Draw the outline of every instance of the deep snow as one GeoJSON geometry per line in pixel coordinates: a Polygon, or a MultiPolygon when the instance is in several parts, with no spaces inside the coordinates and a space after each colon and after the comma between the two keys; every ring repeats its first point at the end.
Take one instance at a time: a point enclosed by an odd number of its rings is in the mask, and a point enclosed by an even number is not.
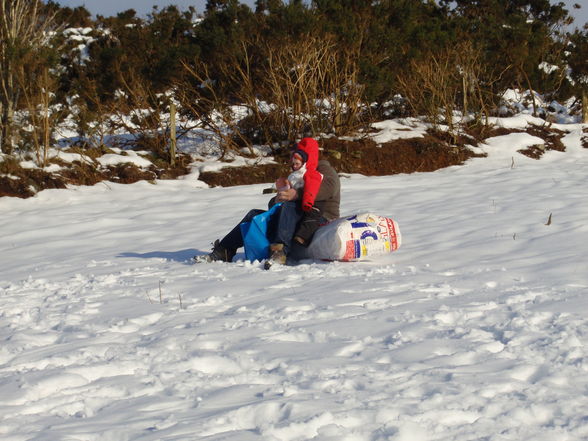
{"type": "MultiPolygon", "coordinates": [[[[46,190],[29,199],[0,198],[0,296],[0,439],[5,440],[116,440],[261,440],[528,441],[583,440],[588,439],[588,211],[586,185],[588,150],[581,148],[582,125],[565,124],[567,152],[548,151],[539,162],[515,152],[539,141],[526,133],[492,138],[482,148],[490,156],[432,173],[378,177],[349,176],[342,178],[342,214],[369,211],[394,218],[400,225],[404,243],[397,252],[371,262],[351,263],[309,262],[265,271],[247,262],[193,265],[189,258],[208,251],[210,242],[228,231],[249,208],[265,208],[264,185],[209,189],[192,175],[183,180],[123,185],[108,183],[65,190],[46,190]]],[[[528,116],[496,120],[505,127],[525,126],[528,116]]],[[[398,122],[387,125],[392,133],[398,122]]]]}

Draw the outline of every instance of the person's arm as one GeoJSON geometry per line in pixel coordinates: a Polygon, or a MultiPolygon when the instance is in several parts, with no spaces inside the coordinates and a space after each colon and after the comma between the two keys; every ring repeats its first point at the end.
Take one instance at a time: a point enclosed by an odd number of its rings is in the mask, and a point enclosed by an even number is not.
{"type": "Polygon", "coordinates": [[[291,188],[286,190],[278,191],[276,198],[275,196],[276,202],[281,202],[294,201],[298,199],[300,197],[297,190],[293,188],[291,188]]]}

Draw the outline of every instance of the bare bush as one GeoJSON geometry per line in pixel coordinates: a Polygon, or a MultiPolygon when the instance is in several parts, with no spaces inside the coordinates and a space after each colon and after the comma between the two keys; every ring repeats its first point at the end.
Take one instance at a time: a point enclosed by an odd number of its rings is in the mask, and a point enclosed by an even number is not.
{"type": "Polygon", "coordinates": [[[262,86],[269,102],[275,105],[288,139],[292,139],[308,132],[316,134],[324,131],[342,135],[352,131],[358,127],[360,109],[364,108],[361,101],[363,88],[358,82],[358,67],[356,57],[339,49],[333,39],[307,36],[299,39],[286,41],[276,47],[268,45],[265,50],[268,62],[262,86]]]}
{"type": "Polygon", "coordinates": [[[204,127],[213,132],[221,142],[224,152],[251,145],[252,139],[267,144],[326,132],[343,135],[358,129],[368,108],[362,104],[363,86],[358,83],[359,70],[356,56],[341,51],[332,39],[306,36],[302,38],[260,43],[252,42],[243,42],[242,52],[220,66],[222,80],[212,78],[208,67],[202,63],[183,64],[189,81],[180,88],[186,93],[182,103],[193,115],[201,120],[204,127]],[[247,109],[247,118],[236,119],[234,102],[247,109]],[[255,65],[253,54],[255,50],[263,63],[255,65]]]}
{"type": "MultiPolygon", "coordinates": [[[[171,118],[164,117],[170,113],[170,107],[174,98],[172,93],[157,93],[149,83],[132,69],[123,72],[118,65],[115,69],[119,81],[123,88],[115,93],[116,97],[108,112],[110,126],[114,132],[121,131],[133,135],[133,143],[155,153],[159,158],[163,158],[170,164],[175,164],[175,150],[171,147],[175,144],[170,140],[170,134],[176,137],[175,130],[170,128],[171,118]]],[[[186,132],[187,128],[180,131],[180,134],[186,132]]]]}
{"type": "Polygon", "coordinates": [[[15,121],[15,114],[22,96],[25,85],[32,88],[40,86],[34,82],[19,81],[18,76],[29,72],[32,66],[27,64],[38,57],[32,55],[41,51],[49,46],[51,33],[55,28],[54,15],[44,16],[41,11],[42,4],[40,0],[0,0],[0,116],[1,120],[0,149],[3,153],[11,154],[16,146],[17,127],[15,121]]]}
{"type": "MultiPolygon", "coordinates": [[[[197,119],[200,127],[211,132],[221,148],[221,160],[230,151],[238,151],[242,145],[250,147],[249,141],[242,134],[239,127],[240,116],[236,114],[236,108],[220,93],[222,89],[219,84],[210,79],[209,67],[203,63],[196,63],[192,65],[182,62],[189,81],[178,86],[178,98],[183,109],[189,112],[193,118],[197,119]]],[[[232,76],[237,77],[243,81],[242,88],[252,90],[252,79],[247,66],[243,67],[237,63],[233,63],[234,70],[232,76]]],[[[241,95],[250,102],[241,102],[245,108],[256,109],[255,100],[251,101],[250,93],[246,93],[241,95]]]]}
{"type": "Polygon", "coordinates": [[[95,78],[90,78],[86,75],[81,75],[79,79],[80,85],[79,90],[79,94],[70,98],[70,106],[72,125],[71,129],[77,131],[78,139],[76,144],[85,149],[90,148],[98,149],[104,147],[107,137],[112,131],[110,120],[112,106],[103,100],[99,95],[97,82],[95,78]]]}
{"type": "Polygon", "coordinates": [[[26,119],[28,124],[21,129],[25,143],[32,146],[35,152],[37,164],[41,167],[47,166],[48,153],[51,146],[54,128],[63,115],[63,111],[58,104],[54,103],[55,99],[56,81],[47,66],[40,66],[32,73],[33,61],[28,66],[27,73],[22,67],[18,73],[17,80],[22,92],[26,109],[26,119]]]}
{"type": "Polygon", "coordinates": [[[585,88],[582,91],[582,121],[584,124],[588,123],[588,92],[585,88]]]}
{"type": "Polygon", "coordinates": [[[492,88],[504,71],[498,72],[483,63],[481,53],[469,42],[465,42],[453,47],[449,48],[438,54],[431,54],[421,59],[412,61],[408,70],[398,78],[401,92],[407,99],[409,105],[416,115],[425,115],[428,121],[437,127],[441,124],[447,125],[449,132],[455,137],[461,124],[472,121],[487,127],[490,111],[494,106],[494,94],[492,88]],[[464,117],[460,121],[459,114],[464,117]]]}

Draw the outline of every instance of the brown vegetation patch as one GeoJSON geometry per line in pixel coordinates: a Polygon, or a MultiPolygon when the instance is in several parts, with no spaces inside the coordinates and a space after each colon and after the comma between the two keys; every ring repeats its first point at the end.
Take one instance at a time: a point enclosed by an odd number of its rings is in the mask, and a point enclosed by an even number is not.
{"type": "Polygon", "coordinates": [[[565,152],[565,147],[561,140],[565,134],[563,131],[546,126],[531,125],[527,128],[526,132],[534,136],[542,138],[545,142],[546,150],[554,150],[562,152],[565,152]]]}
{"type": "Polygon", "coordinates": [[[6,196],[26,198],[34,195],[34,192],[29,188],[27,186],[25,182],[19,179],[15,179],[8,177],[0,177],[0,196],[6,196]]]}
{"type": "MultiPolygon", "coordinates": [[[[352,141],[345,141],[334,138],[321,139],[320,144],[322,148],[321,158],[328,160],[338,172],[379,176],[406,173],[434,171],[440,168],[461,164],[471,157],[481,156],[462,146],[451,146],[443,137],[435,133],[431,133],[421,138],[401,139],[379,145],[368,139],[352,141]]],[[[289,152],[285,149],[275,156],[278,164],[259,165],[252,167],[227,167],[218,172],[207,172],[200,175],[199,179],[212,186],[227,186],[273,182],[278,176],[284,176],[289,173],[288,166],[289,152]]]]}
{"type": "Polygon", "coordinates": [[[536,144],[538,145],[534,145],[527,147],[528,148],[518,150],[518,153],[520,153],[530,158],[539,160],[538,159],[545,153],[546,149],[545,145],[541,144],[536,144]]]}
{"type": "Polygon", "coordinates": [[[106,180],[119,183],[128,184],[143,180],[166,179],[174,179],[189,172],[191,160],[189,155],[179,154],[173,167],[164,161],[154,159],[154,165],[147,170],[138,167],[130,162],[102,168],[91,160],[107,152],[97,149],[87,149],[82,152],[76,150],[72,152],[80,153],[89,158],[89,161],[73,161],[71,164],[55,158],[50,161],[62,167],[58,172],[50,173],[38,168],[32,169],[24,169],[19,165],[19,161],[14,158],[9,158],[0,163],[0,196],[8,196],[25,198],[33,196],[41,190],[55,188],[64,188],[68,185],[94,185],[99,182],[106,180]]]}
{"type": "Polygon", "coordinates": [[[106,179],[97,167],[87,162],[74,161],[68,166],[59,171],[59,176],[61,176],[66,183],[74,185],[93,185],[106,179]]]}
{"type": "Polygon", "coordinates": [[[58,177],[52,174],[39,169],[25,169],[21,167],[16,160],[8,159],[0,163],[0,174],[4,175],[0,177],[0,196],[8,196],[25,198],[33,196],[37,192],[43,189],[65,188],[65,183],[58,177]]]}
{"type": "Polygon", "coordinates": [[[565,133],[562,131],[545,126],[531,125],[525,130],[529,134],[540,138],[544,140],[544,144],[533,145],[524,149],[518,150],[519,153],[534,159],[539,159],[546,151],[553,150],[564,152],[565,148],[561,140],[565,133]]]}
{"type": "Polygon", "coordinates": [[[471,150],[460,146],[452,146],[430,133],[421,138],[400,139],[385,143],[379,146],[371,140],[351,141],[343,141],[327,139],[322,141],[323,155],[334,166],[337,171],[347,173],[356,173],[375,176],[389,175],[402,173],[427,172],[450,166],[463,164],[467,159],[476,156],[471,150]]]}
{"type": "MultiPolygon", "coordinates": [[[[494,127],[484,133],[486,138],[508,135],[512,133],[526,133],[543,139],[544,143],[530,146],[524,149],[517,150],[520,153],[534,159],[539,159],[546,151],[553,150],[564,152],[565,148],[561,139],[566,133],[560,130],[552,128],[548,125],[534,125],[530,124],[525,130],[500,127],[494,127]]],[[[479,140],[485,139],[480,137],[473,134],[479,140]]]]}
{"type": "Polygon", "coordinates": [[[512,133],[526,133],[540,138],[545,142],[542,144],[536,144],[523,149],[518,150],[518,152],[533,159],[540,159],[541,157],[546,151],[553,150],[564,152],[565,148],[561,139],[566,133],[558,129],[554,129],[547,125],[540,126],[538,125],[530,125],[524,130],[520,129],[494,128],[488,133],[489,137],[500,136],[506,135],[512,133]]]}
{"type": "Polygon", "coordinates": [[[583,148],[587,148],[588,150],[588,129],[584,127],[583,132],[583,137],[582,135],[581,141],[583,148]]]}
{"type": "MultiPolygon", "coordinates": [[[[484,156],[473,152],[466,145],[475,145],[487,138],[526,132],[543,139],[546,143],[524,149],[519,152],[537,159],[547,150],[566,151],[561,139],[565,132],[545,126],[531,125],[527,130],[496,127],[479,129],[471,128],[464,134],[455,139],[445,132],[430,131],[423,137],[396,140],[380,145],[369,139],[346,141],[334,138],[327,138],[320,141],[322,149],[321,157],[328,160],[338,172],[379,176],[403,173],[428,172],[455,165],[460,165],[470,158],[484,156]]],[[[202,173],[199,179],[212,186],[226,186],[273,182],[279,176],[288,175],[289,150],[284,149],[275,155],[278,164],[260,165],[253,167],[227,167],[218,172],[210,172],[202,173]]],[[[586,136],[584,147],[588,147],[588,136],[586,136]]]]}
{"type": "MultiPolygon", "coordinates": [[[[322,139],[320,143],[322,150],[321,157],[328,160],[338,172],[380,176],[402,173],[427,172],[450,166],[463,164],[469,158],[483,155],[476,154],[466,147],[467,143],[473,146],[489,137],[501,136],[524,131],[519,129],[491,128],[476,132],[473,128],[456,139],[443,132],[430,131],[424,137],[396,140],[379,145],[368,139],[350,141],[333,138],[322,139]]],[[[92,160],[107,151],[87,149],[80,153],[88,157],[89,161],[75,161],[71,164],[58,160],[51,160],[62,167],[58,172],[52,174],[39,169],[22,169],[16,159],[6,159],[0,163],[0,196],[30,197],[39,191],[49,188],[64,188],[68,185],[93,185],[104,180],[122,183],[133,183],[141,180],[174,179],[189,172],[191,160],[189,155],[179,154],[173,168],[163,159],[152,158],[154,165],[146,170],[129,163],[101,168],[92,160]]],[[[201,172],[199,179],[212,186],[232,186],[274,182],[277,177],[289,174],[288,163],[290,152],[287,147],[273,154],[277,163],[242,167],[225,167],[220,172],[201,172]]],[[[530,126],[526,132],[543,139],[545,144],[532,146],[519,152],[538,160],[546,150],[566,151],[561,139],[564,132],[545,126],[530,126]]],[[[588,129],[583,129],[582,146],[588,149],[588,129]]]]}
{"type": "Polygon", "coordinates": [[[144,180],[150,181],[156,179],[156,174],[152,171],[148,170],[144,170],[131,163],[122,163],[114,166],[109,166],[103,173],[107,180],[118,183],[125,184],[129,184],[144,180]]]}
{"type": "Polygon", "coordinates": [[[525,132],[525,131],[521,129],[517,129],[501,127],[492,127],[485,132],[485,136],[483,136],[482,140],[485,139],[495,137],[504,136],[513,133],[521,133],[525,132]]]}
{"type": "Polygon", "coordinates": [[[246,167],[226,167],[218,172],[204,172],[200,174],[199,179],[211,186],[221,186],[226,187],[231,186],[264,183],[273,182],[277,177],[287,175],[289,172],[286,164],[265,164],[246,167]]]}
{"type": "Polygon", "coordinates": [[[160,159],[153,161],[155,166],[150,169],[151,172],[155,173],[157,179],[167,180],[176,179],[181,176],[188,174],[191,170],[190,165],[192,163],[192,159],[190,155],[181,153],[177,155],[174,166],[172,166],[167,162],[160,159]]]}

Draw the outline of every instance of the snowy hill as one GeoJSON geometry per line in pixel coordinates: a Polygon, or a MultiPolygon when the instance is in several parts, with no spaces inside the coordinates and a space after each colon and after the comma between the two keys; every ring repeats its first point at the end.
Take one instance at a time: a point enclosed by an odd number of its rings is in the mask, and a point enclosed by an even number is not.
{"type": "MultiPolygon", "coordinates": [[[[0,291],[3,303],[0,313],[0,438],[4,440],[266,440],[523,441],[588,439],[588,206],[585,201],[588,151],[582,147],[583,125],[563,124],[565,152],[548,151],[537,161],[516,152],[537,142],[536,138],[520,132],[493,138],[480,148],[489,156],[470,160],[465,165],[427,173],[373,178],[355,175],[342,179],[342,214],[370,211],[396,219],[404,237],[400,250],[376,261],[359,263],[308,262],[263,272],[259,265],[246,262],[193,265],[191,256],[207,252],[210,242],[226,233],[249,208],[265,208],[264,185],[209,189],[192,176],[182,180],[127,185],[111,184],[42,191],[31,199],[0,198],[0,291]]],[[[521,117],[498,121],[509,127],[525,122],[521,117]]]]}

